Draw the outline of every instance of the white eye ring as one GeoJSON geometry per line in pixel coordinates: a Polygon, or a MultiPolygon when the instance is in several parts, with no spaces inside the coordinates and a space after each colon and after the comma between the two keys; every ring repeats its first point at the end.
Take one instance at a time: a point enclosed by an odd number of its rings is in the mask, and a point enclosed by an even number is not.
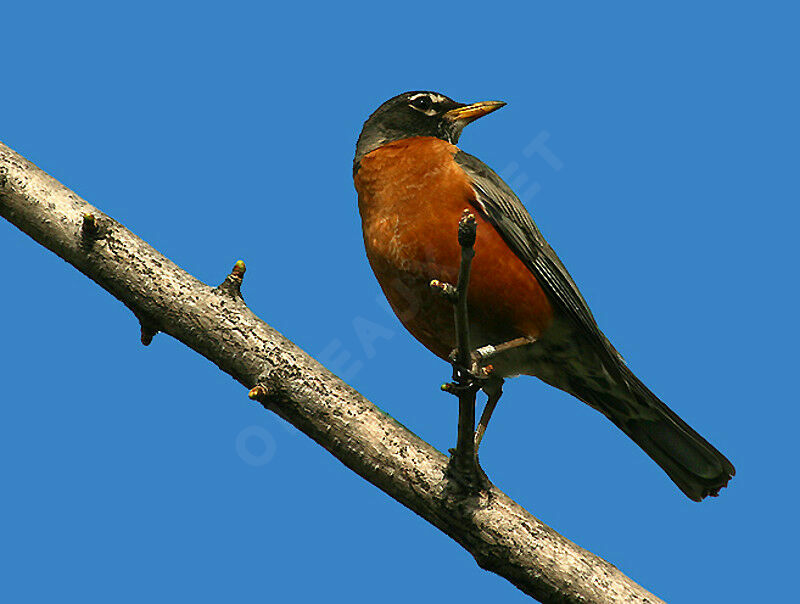
{"type": "Polygon", "coordinates": [[[434,105],[442,99],[426,93],[421,93],[409,98],[409,106],[413,109],[430,116],[436,115],[437,111],[434,105]],[[424,100],[423,102],[418,102],[424,100]]]}

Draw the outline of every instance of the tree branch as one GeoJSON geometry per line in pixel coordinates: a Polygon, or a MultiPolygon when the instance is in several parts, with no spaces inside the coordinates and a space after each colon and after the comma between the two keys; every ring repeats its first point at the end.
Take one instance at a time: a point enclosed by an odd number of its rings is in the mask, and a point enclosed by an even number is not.
{"type": "Polygon", "coordinates": [[[194,278],[114,220],[102,213],[0,142],[0,215],[84,273],[131,309],[142,323],[142,340],[151,339],[157,330],[171,335],[210,360],[250,390],[250,396],[297,427],[339,459],[342,463],[453,538],[475,557],[477,564],[506,578],[524,592],[545,602],[660,602],[609,563],[558,535],[492,485],[488,491],[466,497],[448,488],[447,457],[390,418],[254,314],[247,307],[237,292],[245,266],[236,268],[220,288],[212,288],[194,278]]]}
{"type": "Polygon", "coordinates": [[[476,372],[484,370],[473,364],[469,324],[467,299],[477,228],[477,223],[474,216],[469,209],[465,209],[458,224],[458,240],[461,250],[460,266],[456,286],[436,280],[431,281],[430,286],[453,304],[456,348],[451,355],[453,370],[453,382],[442,385],[443,390],[458,397],[459,403],[457,442],[455,449],[451,449],[450,467],[452,477],[464,482],[464,486],[475,494],[483,488],[488,488],[488,479],[479,467],[476,444],[475,421],[476,396],[481,387],[481,378],[485,378],[484,372],[479,376],[473,373],[473,366],[476,372]]]}

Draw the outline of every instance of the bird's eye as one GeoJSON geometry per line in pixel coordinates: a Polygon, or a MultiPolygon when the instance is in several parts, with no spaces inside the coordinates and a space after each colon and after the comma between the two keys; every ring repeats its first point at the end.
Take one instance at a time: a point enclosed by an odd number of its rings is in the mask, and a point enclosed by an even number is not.
{"type": "Polygon", "coordinates": [[[419,110],[425,112],[429,111],[432,107],[432,102],[429,96],[425,95],[422,95],[411,100],[410,105],[414,108],[419,110]]]}

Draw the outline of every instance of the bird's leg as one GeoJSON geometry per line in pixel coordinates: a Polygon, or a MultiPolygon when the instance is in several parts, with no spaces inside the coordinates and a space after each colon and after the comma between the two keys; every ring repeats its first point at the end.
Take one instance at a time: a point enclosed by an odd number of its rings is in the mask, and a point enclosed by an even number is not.
{"type": "Polygon", "coordinates": [[[477,451],[493,412],[502,394],[503,378],[492,374],[494,370],[492,365],[486,363],[492,359],[505,355],[517,349],[532,345],[537,340],[530,336],[524,336],[496,345],[486,345],[474,351],[473,356],[474,361],[473,368],[473,373],[477,375],[486,375],[486,381],[482,387],[488,398],[475,433],[475,447],[477,451]]]}
{"type": "Polygon", "coordinates": [[[530,345],[536,342],[536,338],[529,336],[524,336],[496,345],[486,345],[474,351],[474,356],[476,363],[483,363],[497,356],[505,354],[515,349],[530,345]]]}
{"type": "Polygon", "coordinates": [[[482,388],[486,393],[488,398],[474,435],[476,456],[482,439],[495,408],[502,395],[503,379],[498,377],[491,377],[482,388]]]}

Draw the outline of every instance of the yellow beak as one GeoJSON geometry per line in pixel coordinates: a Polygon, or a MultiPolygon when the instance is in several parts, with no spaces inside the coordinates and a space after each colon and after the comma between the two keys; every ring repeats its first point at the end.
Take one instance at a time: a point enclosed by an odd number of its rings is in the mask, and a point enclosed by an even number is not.
{"type": "Polygon", "coordinates": [[[452,121],[465,121],[470,122],[484,116],[501,108],[507,104],[501,101],[483,101],[450,110],[444,114],[444,117],[452,121]]]}

